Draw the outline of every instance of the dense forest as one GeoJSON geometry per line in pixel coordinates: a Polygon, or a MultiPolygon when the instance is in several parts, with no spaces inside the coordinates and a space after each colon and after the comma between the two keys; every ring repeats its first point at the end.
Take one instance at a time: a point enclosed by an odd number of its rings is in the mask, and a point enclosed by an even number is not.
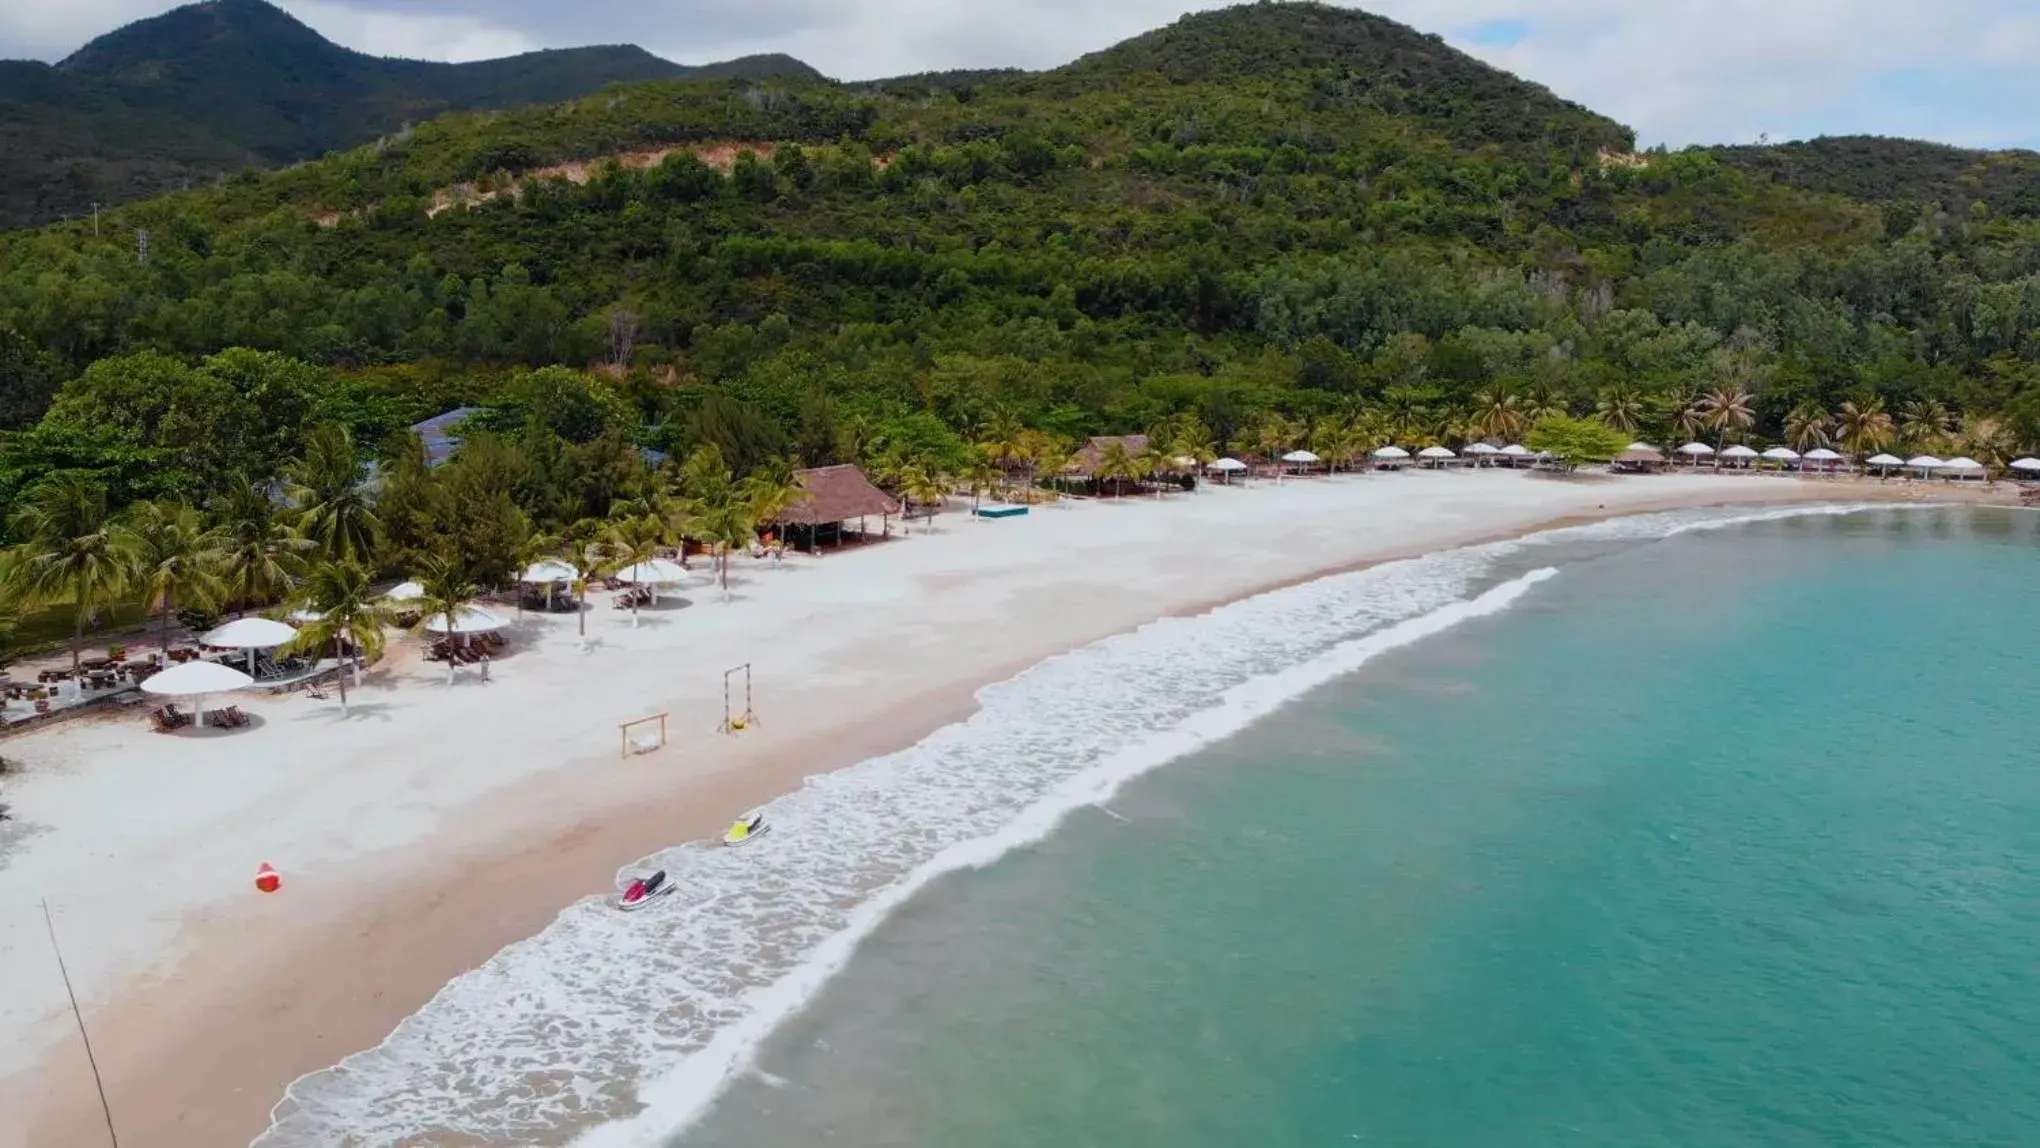
{"type": "Polygon", "coordinates": [[[785,56],[758,57],[696,67],[677,65],[634,47],[595,47],[536,52],[503,59],[454,64],[372,57],[337,46],[265,0],[208,0],[134,23],[98,38],[53,66],[33,61],[0,61],[0,154],[8,158],[8,177],[0,189],[0,229],[88,215],[94,203],[113,204],[186,187],[203,186],[245,168],[278,166],[367,142],[450,110],[503,108],[582,97],[615,83],[658,79],[783,78],[821,80],[819,73],[785,56]]]}
{"type": "Polygon", "coordinates": [[[1264,456],[1300,445],[1337,457],[1384,443],[1457,445],[1597,422],[1618,438],[1966,452],[1997,468],[2040,440],[2040,223],[1985,199],[1864,198],[1803,188],[1706,150],[1634,152],[1629,130],[1399,25],[1355,11],[1308,4],[1261,4],[1201,14],[1053,72],[931,76],[857,86],[744,80],[637,84],[565,104],[439,118],[399,137],[290,169],[124,207],[100,220],[0,236],[0,494],[14,538],[44,551],[125,507],[194,508],[246,531],[252,491],[325,490],[278,506],[367,505],[375,538],[338,552],[388,573],[458,556],[476,581],[498,580],[536,539],[587,538],[622,519],[696,523],[657,504],[703,506],[701,490],[783,492],[788,467],[856,460],[910,495],[1052,473],[1082,435],[1151,432],[1156,457],[1113,461],[1127,473],[1214,451],[1264,456]],[[407,425],[460,404],[484,407],[455,463],[427,470],[407,425]],[[57,489],[103,509],[54,529],[36,508],[57,489]],[[356,493],[345,458],[402,479],[356,493]]]}

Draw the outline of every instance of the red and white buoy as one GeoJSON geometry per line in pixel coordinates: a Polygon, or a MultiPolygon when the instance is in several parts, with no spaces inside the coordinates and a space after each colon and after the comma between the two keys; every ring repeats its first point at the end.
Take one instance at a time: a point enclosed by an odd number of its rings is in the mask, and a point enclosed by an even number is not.
{"type": "Polygon", "coordinates": [[[271,893],[277,891],[280,887],[280,874],[270,863],[265,862],[260,865],[255,878],[255,885],[258,890],[265,893],[271,893]]]}

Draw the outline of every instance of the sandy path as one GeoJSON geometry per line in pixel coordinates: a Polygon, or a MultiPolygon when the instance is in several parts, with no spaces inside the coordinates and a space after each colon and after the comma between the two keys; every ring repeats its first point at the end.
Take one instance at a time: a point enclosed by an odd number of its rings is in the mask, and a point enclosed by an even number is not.
{"type": "Polygon", "coordinates": [[[774,567],[739,561],[733,602],[705,585],[632,624],[598,600],[585,653],[569,617],[527,618],[486,684],[399,656],[375,673],[345,718],[335,702],[257,698],[244,704],[259,727],[223,738],[155,737],[135,715],[61,726],[7,743],[30,771],[8,794],[32,829],[0,859],[0,1072],[0,1109],[37,1114],[0,1132],[0,1145],[99,1144],[106,1135],[36,902],[50,898],[122,1132],[158,1148],[246,1143],[289,1081],[375,1043],[450,978],[541,927],[575,898],[607,891],[618,868],[662,846],[712,833],[732,815],[825,770],[907,744],[970,711],[973,691],[1055,653],[1144,623],[1340,568],[1511,533],[1557,521],[1681,505],[1891,495],[1895,489],[1748,477],[1561,482],[1504,472],[1353,477],[1041,509],[1025,520],[980,524],[961,517],[883,546],[774,567]],[[757,666],[759,726],[739,739],[716,736],[723,668],[747,660],[757,666]],[[675,740],[661,753],[618,761],[617,721],[668,709],[675,740]],[[261,897],[248,884],[263,859],[285,872],[283,894],[261,897]]]}

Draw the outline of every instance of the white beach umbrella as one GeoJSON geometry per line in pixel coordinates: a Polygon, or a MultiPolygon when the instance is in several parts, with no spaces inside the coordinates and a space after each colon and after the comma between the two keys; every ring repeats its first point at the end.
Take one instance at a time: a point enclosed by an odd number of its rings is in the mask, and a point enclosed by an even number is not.
{"type": "Polygon", "coordinates": [[[1948,465],[1937,457],[1929,455],[1920,455],[1906,461],[1904,465],[1910,468],[1925,470],[1939,469],[1948,465]]]}
{"type": "Polygon", "coordinates": [[[1721,457],[1727,459],[1734,459],[1745,460],[1760,457],[1757,451],[1744,445],[1737,444],[1728,447],[1721,452],[1721,457]]]}
{"type": "Polygon", "coordinates": [[[1841,461],[1844,456],[1828,448],[1818,448],[1805,454],[1804,458],[1809,461],[1826,462],[1841,461]]]}
{"type": "Polygon", "coordinates": [[[1657,451],[1656,446],[1641,441],[1632,442],[1626,449],[1633,451],[1637,450],[1652,451],[1657,451]]]}
{"type": "Polygon", "coordinates": [[[407,581],[392,588],[383,596],[388,600],[398,602],[407,602],[421,600],[426,594],[421,584],[415,581],[407,581]]]}
{"type": "Polygon", "coordinates": [[[287,620],[293,623],[302,625],[322,621],[325,617],[325,612],[307,607],[302,607],[293,611],[287,616],[287,620]]]}
{"type": "Polygon", "coordinates": [[[1532,453],[1528,448],[1520,444],[1510,444],[1500,449],[1499,453],[1514,458],[1531,457],[1532,453]]]}
{"type": "Polygon", "coordinates": [[[666,559],[657,558],[625,568],[614,576],[619,580],[628,584],[657,586],[678,584],[688,580],[690,573],[677,563],[666,559]]]}
{"type": "Polygon", "coordinates": [[[1677,448],[1677,453],[1687,456],[1694,461],[1695,466],[1701,457],[1715,455],[1715,450],[1705,444],[1697,442],[1690,442],[1677,448]]]}
{"type": "Polygon", "coordinates": [[[556,559],[545,559],[534,563],[523,571],[520,581],[524,583],[548,583],[573,580],[579,576],[578,568],[569,563],[556,559]]]}
{"type": "Polygon", "coordinates": [[[2009,464],[2010,468],[2024,472],[2033,472],[2040,471],[2040,459],[2026,457],[2014,461],[2009,464]]]}
{"type": "Polygon", "coordinates": [[[437,614],[425,620],[423,628],[432,633],[461,635],[497,631],[510,625],[509,620],[489,610],[471,605],[464,605],[455,611],[451,620],[445,613],[437,614]]]}
{"type": "Polygon", "coordinates": [[[146,679],[141,687],[144,692],[156,696],[198,698],[213,694],[231,692],[252,687],[255,683],[251,676],[219,662],[197,660],[174,666],[146,679]]]}
{"type": "Polygon", "coordinates": [[[1235,473],[1249,469],[1248,464],[1235,458],[1227,457],[1218,459],[1209,465],[1208,469],[1224,473],[1235,473]]]}
{"type": "Polygon", "coordinates": [[[1467,446],[1465,452],[1469,454],[1484,456],[1502,453],[1500,449],[1488,443],[1482,442],[1477,442],[1467,446]]]}
{"type": "Polygon", "coordinates": [[[1375,450],[1370,454],[1373,458],[1386,461],[1407,460],[1410,456],[1408,451],[1395,446],[1387,446],[1375,450]]]}
{"type": "Polygon", "coordinates": [[[1971,474],[1983,472],[1985,468],[1982,463],[1966,456],[1960,456],[1945,463],[1946,469],[1960,473],[1971,474]]]}
{"type": "Polygon", "coordinates": [[[199,640],[207,646],[246,650],[248,654],[248,672],[254,673],[256,652],[288,644],[296,638],[297,630],[287,623],[260,617],[247,617],[230,622],[202,635],[199,640]]]}
{"type": "Polygon", "coordinates": [[[1780,446],[1769,449],[1763,452],[1761,457],[1774,461],[1785,462],[1798,461],[1801,457],[1799,453],[1786,447],[1780,446]]]}
{"type": "Polygon", "coordinates": [[[1905,465],[1904,460],[1887,453],[1881,453],[1866,460],[1868,465],[1882,467],[1892,467],[1905,465]]]}
{"type": "Polygon", "coordinates": [[[1434,445],[1418,452],[1421,458],[1437,460],[1456,458],[1455,452],[1441,446],[1434,445]]]}
{"type": "Polygon", "coordinates": [[[1307,450],[1295,450],[1281,456],[1281,461],[1298,464],[1315,464],[1322,461],[1319,455],[1307,450]]]}

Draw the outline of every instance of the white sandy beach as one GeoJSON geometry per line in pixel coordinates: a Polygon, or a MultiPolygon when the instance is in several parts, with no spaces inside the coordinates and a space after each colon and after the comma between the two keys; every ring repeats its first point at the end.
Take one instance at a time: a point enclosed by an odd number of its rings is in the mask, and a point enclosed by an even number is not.
{"type": "Polygon", "coordinates": [[[1351,476],[1038,509],[1027,518],[983,524],[958,513],[884,545],[772,565],[739,558],[730,603],[706,579],[632,623],[598,594],[584,652],[572,616],[523,617],[487,681],[465,668],[455,683],[407,650],[373,673],[345,717],[336,699],[238,697],[254,728],[204,736],[155,736],[139,712],[76,721],[10,740],[0,750],[27,767],[5,787],[16,814],[0,857],[0,1107],[36,1116],[0,1127],[0,1146],[103,1143],[105,1131],[38,905],[48,899],[124,1137],[159,1148],[247,1143],[289,1081],[374,1043],[450,978],[539,927],[571,900],[609,891],[615,870],[657,848],[701,835],[810,774],[908,743],[969,711],[971,691],[1055,653],[1145,623],[1332,570],[1531,529],[1563,519],[1712,503],[1877,497],[1859,486],[1740,476],[1557,481],[1509,471],[1351,476]],[[724,668],[753,663],[760,725],[737,738],[718,736],[724,668]],[[658,753],[619,761],[618,721],[669,710],[673,742],[658,753]],[[281,893],[258,895],[251,878],[264,860],[283,872],[281,893]]]}

